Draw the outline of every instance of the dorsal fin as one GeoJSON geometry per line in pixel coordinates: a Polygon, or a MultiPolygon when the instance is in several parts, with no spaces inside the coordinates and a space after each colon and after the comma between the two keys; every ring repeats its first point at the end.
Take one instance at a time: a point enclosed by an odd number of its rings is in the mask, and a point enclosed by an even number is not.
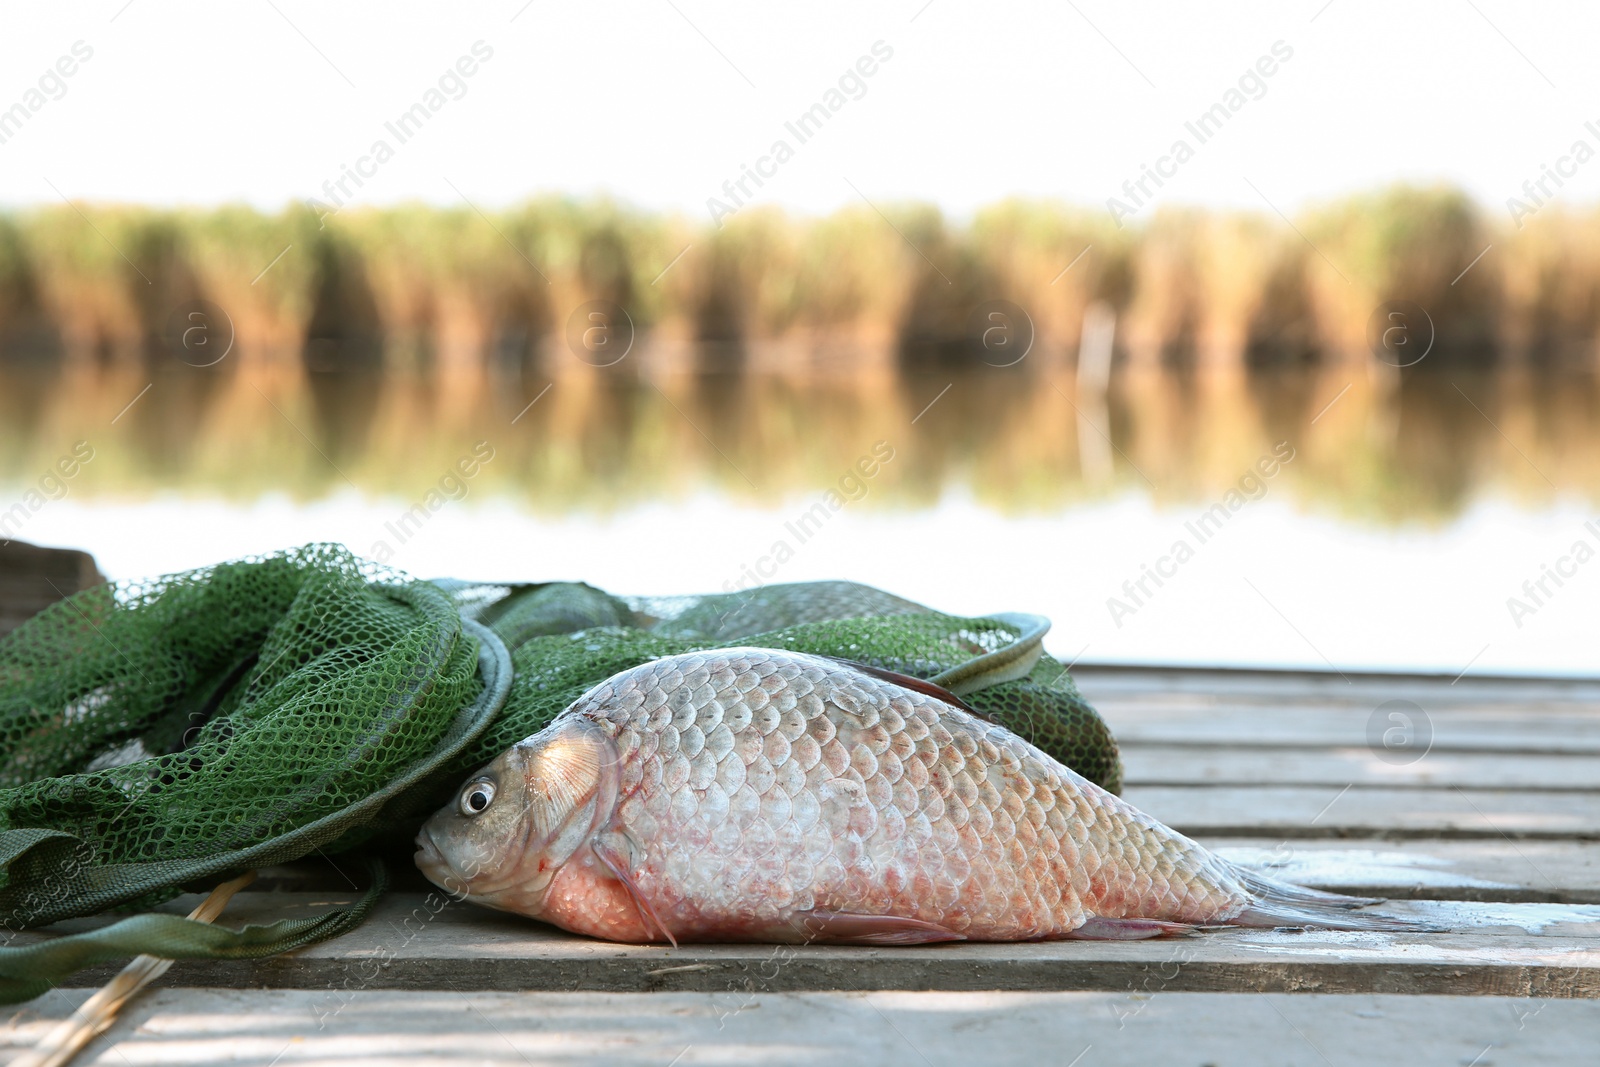
{"type": "Polygon", "coordinates": [[[970,706],[960,697],[933,682],[888,669],[841,657],[824,657],[846,665],[861,672],[910,690],[929,696],[959,708],[974,716],[987,722],[996,723],[992,717],[970,706]]]}

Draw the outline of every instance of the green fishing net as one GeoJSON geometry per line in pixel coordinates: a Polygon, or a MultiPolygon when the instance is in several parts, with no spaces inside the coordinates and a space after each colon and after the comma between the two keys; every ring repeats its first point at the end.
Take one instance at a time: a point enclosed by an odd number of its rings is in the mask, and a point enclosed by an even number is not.
{"type": "MultiPolygon", "coordinates": [[[[15,931],[122,907],[140,910],[251,869],[410,836],[469,772],[540,728],[594,683],[653,658],[712,646],[755,645],[830,655],[933,680],[1007,654],[1027,636],[1015,617],[967,618],[944,615],[869,587],[843,582],[798,583],[703,597],[623,599],[577,582],[519,585],[417,580],[324,544],[141,582],[99,586],[54,605],[0,640],[0,929],[15,931]]],[[[143,914],[99,930],[0,950],[0,1001],[25,999],[79,968],[145,951],[171,957],[243,958],[280,952],[342,933],[360,922],[387,885],[381,864],[369,860],[370,888],[356,904],[320,916],[233,931],[162,914],[143,914]]],[[[1043,655],[1017,678],[969,685],[964,698],[972,706],[1113,791],[1120,785],[1120,762],[1110,733],[1058,663],[1043,655]]]]}

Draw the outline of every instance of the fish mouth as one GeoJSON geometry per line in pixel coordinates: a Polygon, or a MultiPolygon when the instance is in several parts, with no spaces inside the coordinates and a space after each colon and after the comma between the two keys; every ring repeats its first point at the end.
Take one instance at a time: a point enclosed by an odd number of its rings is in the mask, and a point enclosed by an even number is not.
{"type": "Polygon", "coordinates": [[[461,885],[462,879],[435,844],[425,825],[419,832],[414,841],[418,849],[414,856],[414,863],[423,874],[433,883],[443,887],[448,880],[461,885]]]}

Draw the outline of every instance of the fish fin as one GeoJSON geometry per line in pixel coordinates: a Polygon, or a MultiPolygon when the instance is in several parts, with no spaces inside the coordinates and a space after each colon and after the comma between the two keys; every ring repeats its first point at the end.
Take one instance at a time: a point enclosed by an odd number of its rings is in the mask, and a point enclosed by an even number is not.
{"type": "Polygon", "coordinates": [[[677,949],[678,943],[672,932],[668,929],[642,894],[631,871],[632,864],[629,855],[632,850],[632,842],[623,834],[613,831],[596,835],[591,841],[591,848],[617,881],[621,883],[628,893],[646,927],[654,926],[677,949]]]}
{"type": "Polygon", "coordinates": [[[1162,937],[1187,935],[1196,931],[1197,927],[1190,924],[1142,918],[1114,918],[1089,916],[1082,925],[1067,933],[1059,935],[1059,939],[1106,941],[1142,940],[1162,937]]]}
{"type": "Polygon", "coordinates": [[[1240,881],[1255,899],[1280,904],[1306,905],[1311,907],[1350,910],[1383,902],[1382,898],[1357,897],[1327,891],[1278,880],[1251,870],[1235,867],[1232,873],[1240,881]]]}
{"type": "Polygon", "coordinates": [[[933,923],[908,917],[864,914],[819,910],[796,913],[790,923],[804,935],[807,943],[824,943],[882,945],[907,945],[966,940],[965,936],[933,923]]]}
{"type": "Polygon", "coordinates": [[[966,711],[978,718],[991,722],[995,721],[989,716],[969,706],[963,699],[947,689],[933,682],[888,669],[841,657],[824,657],[849,666],[864,673],[899,686],[937,699],[966,711]]]}
{"type": "Polygon", "coordinates": [[[1262,928],[1302,927],[1345,931],[1442,932],[1445,928],[1423,921],[1379,913],[1355,911],[1368,906],[1383,903],[1381,898],[1353,897],[1283,882],[1246,870],[1236,868],[1234,873],[1249,893],[1249,900],[1238,914],[1226,920],[1227,925],[1262,928]]]}

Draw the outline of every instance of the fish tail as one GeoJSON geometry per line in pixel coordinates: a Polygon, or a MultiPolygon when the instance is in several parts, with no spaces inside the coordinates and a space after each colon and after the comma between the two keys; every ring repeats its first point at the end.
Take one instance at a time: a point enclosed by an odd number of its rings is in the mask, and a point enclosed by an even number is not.
{"type": "Polygon", "coordinates": [[[1443,928],[1418,920],[1375,912],[1360,912],[1356,910],[1385,902],[1380,898],[1355,897],[1282,882],[1247,870],[1237,869],[1235,875],[1247,891],[1249,898],[1244,908],[1228,920],[1229,925],[1249,927],[1303,927],[1347,931],[1438,932],[1443,928]]]}

